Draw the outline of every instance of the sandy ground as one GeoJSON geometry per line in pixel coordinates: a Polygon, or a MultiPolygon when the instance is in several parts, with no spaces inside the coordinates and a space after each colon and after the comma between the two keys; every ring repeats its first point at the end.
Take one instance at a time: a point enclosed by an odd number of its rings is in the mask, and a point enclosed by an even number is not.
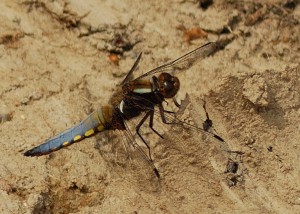
{"type": "Polygon", "coordinates": [[[0,188],[0,213],[253,213],[300,213],[300,59],[300,7],[297,0],[275,1],[215,1],[205,9],[199,7],[199,2],[181,0],[165,1],[109,0],[72,1],[58,0],[1,0],[0,5],[0,133],[1,137],[0,188]],[[146,171],[140,171],[117,159],[113,154],[101,151],[98,146],[102,136],[94,137],[47,156],[36,158],[23,157],[22,153],[67,128],[76,124],[94,109],[107,103],[113,91],[132,65],[137,54],[143,50],[143,57],[139,66],[139,72],[145,72],[208,42],[219,41],[222,49],[179,76],[182,85],[179,96],[189,95],[190,102],[188,114],[196,123],[201,124],[205,118],[201,100],[206,100],[208,113],[213,121],[215,130],[223,138],[232,153],[225,152],[217,147],[218,142],[185,132],[175,127],[164,127],[165,139],[159,139],[149,133],[150,144],[155,163],[162,177],[149,179],[146,171]],[[228,163],[235,163],[239,170],[225,173],[228,163]]]}

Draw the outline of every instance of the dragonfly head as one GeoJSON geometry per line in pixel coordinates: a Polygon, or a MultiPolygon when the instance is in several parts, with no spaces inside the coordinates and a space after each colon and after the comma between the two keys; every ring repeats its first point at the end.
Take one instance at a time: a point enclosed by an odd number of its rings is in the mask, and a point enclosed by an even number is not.
{"type": "Polygon", "coordinates": [[[166,98],[170,98],[174,97],[177,93],[180,87],[180,83],[178,78],[168,73],[161,73],[158,78],[159,90],[160,93],[166,98]]]}

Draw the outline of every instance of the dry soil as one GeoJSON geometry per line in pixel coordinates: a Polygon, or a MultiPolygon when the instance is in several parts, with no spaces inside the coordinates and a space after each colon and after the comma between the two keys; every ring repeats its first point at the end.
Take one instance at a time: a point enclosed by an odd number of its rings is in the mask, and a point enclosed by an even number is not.
{"type": "Polygon", "coordinates": [[[114,0],[69,0],[0,0],[0,7],[0,157],[0,213],[300,213],[300,36],[300,6],[298,0],[271,1],[224,1],[216,0],[210,5],[200,5],[199,1],[189,0],[158,1],[114,0]],[[164,139],[160,139],[147,132],[154,161],[161,175],[160,179],[147,177],[147,170],[138,170],[109,152],[101,150],[101,141],[105,136],[90,138],[49,155],[36,158],[24,157],[22,153],[77,123],[93,110],[107,102],[132,65],[138,53],[144,52],[138,70],[141,74],[210,41],[217,41],[220,49],[212,56],[206,58],[190,69],[178,74],[181,84],[179,100],[188,94],[190,101],[188,115],[193,123],[201,124],[206,117],[202,108],[204,100],[215,130],[225,141],[227,152],[218,148],[216,140],[204,138],[172,126],[163,127],[164,139]]]}

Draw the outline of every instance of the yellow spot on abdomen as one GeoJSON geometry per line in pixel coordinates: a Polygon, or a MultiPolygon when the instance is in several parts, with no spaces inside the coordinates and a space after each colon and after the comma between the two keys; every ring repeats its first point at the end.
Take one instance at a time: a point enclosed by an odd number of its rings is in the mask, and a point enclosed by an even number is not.
{"type": "Polygon", "coordinates": [[[104,126],[103,125],[99,125],[97,128],[98,131],[102,131],[104,128],[104,126]]]}
{"type": "Polygon", "coordinates": [[[95,130],[91,129],[87,131],[86,131],[84,135],[87,137],[92,135],[93,133],[94,135],[94,131],[95,130]]]}
{"type": "Polygon", "coordinates": [[[67,141],[62,144],[64,147],[69,145],[69,142],[67,141]]]}
{"type": "Polygon", "coordinates": [[[82,137],[80,135],[76,135],[73,139],[75,141],[77,141],[81,139],[82,137]]]}

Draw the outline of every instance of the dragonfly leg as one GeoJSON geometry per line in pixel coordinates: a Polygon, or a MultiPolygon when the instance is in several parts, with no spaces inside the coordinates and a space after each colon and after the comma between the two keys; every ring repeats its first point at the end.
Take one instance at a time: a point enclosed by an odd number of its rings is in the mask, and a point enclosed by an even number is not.
{"type": "Polygon", "coordinates": [[[159,133],[158,132],[158,131],[153,128],[153,121],[154,115],[154,111],[149,111],[151,112],[150,115],[149,126],[152,130],[154,132],[160,137],[163,138],[163,136],[159,133]]]}
{"type": "Polygon", "coordinates": [[[176,105],[179,109],[181,106],[178,102],[175,97],[173,97],[173,101],[175,105],[176,105]]]}
{"type": "Polygon", "coordinates": [[[151,161],[153,161],[151,155],[151,151],[150,147],[142,136],[139,131],[141,127],[149,116],[152,114],[150,113],[154,111],[149,110],[151,111],[148,111],[136,127],[136,132],[142,141],[146,146],[149,152],[149,157],[151,161]]]}
{"type": "Polygon", "coordinates": [[[179,124],[176,122],[169,122],[166,120],[165,113],[175,114],[175,112],[166,110],[164,109],[162,104],[158,104],[159,108],[160,115],[163,123],[168,124],[179,124]]]}
{"type": "Polygon", "coordinates": [[[175,114],[175,112],[173,111],[171,111],[163,109],[164,113],[175,114]]]}

